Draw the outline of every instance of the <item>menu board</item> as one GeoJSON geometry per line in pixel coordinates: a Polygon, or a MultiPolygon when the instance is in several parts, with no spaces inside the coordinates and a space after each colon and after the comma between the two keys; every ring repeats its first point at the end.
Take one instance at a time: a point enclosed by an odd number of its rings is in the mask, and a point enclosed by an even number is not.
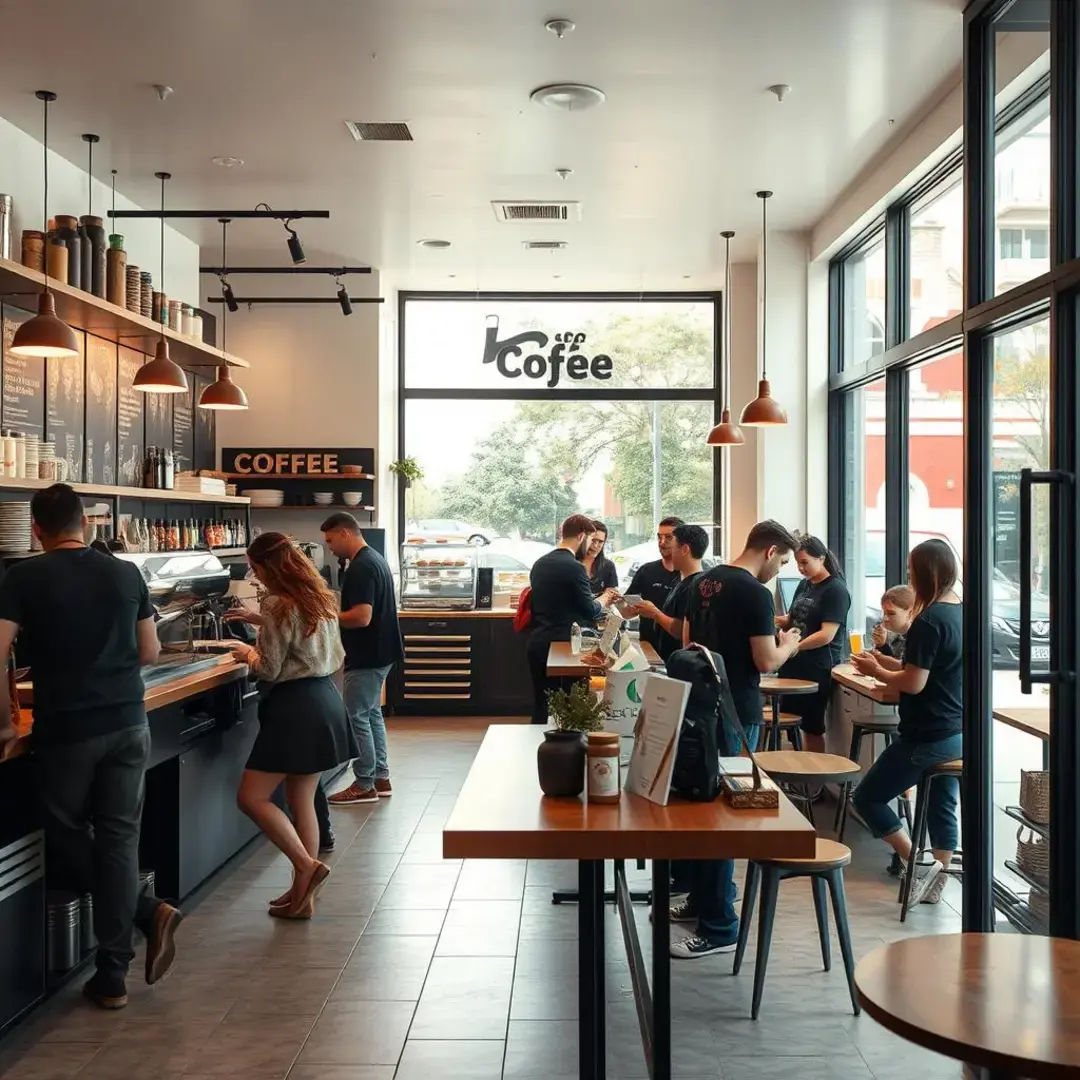
{"type": "Polygon", "coordinates": [[[145,447],[171,448],[173,441],[173,397],[178,395],[155,393],[145,393],[144,398],[145,432],[145,447]]]}
{"type": "Polygon", "coordinates": [[[195,420],[193,406],[195,388],[189,388],[188,393],[173,395],[173,438],[172,445],[177,469],[192,469],[194,460],[194,426],[195,420]]]}
{"type": "Polygon", "coordinates": [[[9,350],[18,327],[31,317],[31,313],[4,304],[2,315],[3,362],[2,375],[2,425],[24,433],[41,437],[44,433],[45,405],[45,363],[42,358],[11,356],[9,350]]]}
{"type": "MultiPolygon", "coordinates": [[[[213,469],[217,468],[215,414],[215,410],[195,408],[194,452],[194,469],[213,469]]],[[[194,401],[198,401],[203,391],[210,383],[209,379],[195,375],[192,380],[194,385],[194,401]]]]}
{"type": "Polygon", "coordinates": [[[123,486],[141,486],[142,482],[144,450],[143,436],[144,422],[143,404],[147,395],[131,386],[136,374],[146,358],[142,354],[120,346],[118,359],[117,402],[117,429],[118,483],[123,486]]]}
{"type": "Polygon", "coordinates": [[[88,483],[116,484],[117,380],[117,345],[88,334],[86,358],[86,461],[85,478],[88,483]]]}
{"type": "Polygon", "coordinates": [[[85,334],[76,334],[80,355],[73,357],[51,357],[46,360],[46,436],[55,438],[57,458],[67,460],[67,475],[70,482],[83,481],[85,426],[84,393],[85,356],[85,334]]]}

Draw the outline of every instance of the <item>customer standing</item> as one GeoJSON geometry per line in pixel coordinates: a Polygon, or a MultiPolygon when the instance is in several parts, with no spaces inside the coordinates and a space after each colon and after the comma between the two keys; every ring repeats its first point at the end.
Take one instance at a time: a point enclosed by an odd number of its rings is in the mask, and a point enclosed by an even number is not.
{"type": "MultiPolygon", "coordinates": [[[[775,670],[799,648],[799,632],[796,628],[775,633],[773,600],[766,586],[789,559],[796,544],[794,537],[774,520],[757,523],[750,532],[743,552],[730,565],[720,565],[700,574],[694,581],[683,633],[684,644],[699,643],[723,658],[735,708],[753,746],[762,715],[762,701],[759,689],[760,673],[775,670]]],[[[670,916],[673,922],[696,923],[696,932],[671,944],[671,956],[689,960],[714,953],[735,950],[739,923],[734,908],[733,860],[696,860],[689,864],[690,890],[686,899],[672,906],[670,916]]]]}
{"type": "MultiPolygon", "coordinates": [[[[675,527],[685,524],[681,518],[670,516],[662,519],[657,528],[656,539],[661,558],[641,565],[634,574],[626,595],[635,595],[661,609],[670,592],[680,580],[680,572],[674,568],[672,560],[675,527]]],[[[662,644],[662,630],[651,618],[641,617],[639,629],[641,640],[649,642],[659,651],[662,644]]]]}
{"type": "Polygon", "coordinates": [[[383,687],[393,666],[404,658],[392,576],[387,562],[365,542],[360,526],[352,515],[342,512],[330,516],[321,526],[326,543],[334,555],[350,560],[342,582],[340,623],[345,655],[344,685],[346,709],[360,750],[352,765],[354,780],[343,790],[329,797],[329,803],[336,806],[375,802],[392,794],[385,722],[381,705],[383,687]]]}
{"type": "Polygon", "coordinates": [[[617,589],[618,583],[616,566],[606,555],[605,548],[608,534],[607,525],[602,521],[596,519],[593,523],[593,529],[582,561],[588,576],[593,596],[599,596],[609,589],[617,589]]]}
{"type": "MultiPolygon", "coordinates": [[[[958,572],[955,556],[947,543],[934,539],[919,544],[909,553],[908,568],[910,583],[915,595],[914,616],[906,637],[901,668],[886,667],[873,652],[851,657],[857,670],[884,683],[900,693],[898,739],[885,748],[855,790],[854,804],[875,837],[884,839],[906,865],[913,844],[890,802],[915,784],[928,766],[962,758],[963,697],[962,674],[963,665],[962,608],[955,590],[958,572]]],[[[940,777],[930,786],[927,822],[935,862],[917,869],[910,895],[910,904],[939,903],[945,882],[943,870],[948,867],[959,842],[957,815],[959,784],[955,777],[940,777]]]]}
{"type": "Polygon", "coordinates": [[[318,860],[319,832],[314,799],[322,774],[352,756],[357,750],[333,676],[341,665],[343,654],[338,628],[336,598],[308,558],[289,537],[276,531],[258,536],[247,549],[250,566],[268,594],[262,609],[256,646],[232,641],[231,648],[258,679],[270,685],[259,701],[259,731],[241,780],[237,803],[294,865],[292,888],[270,903],[270,915],[287,919],[310,919],[314,912],[314,900],[331,869],[318,860]],[[293,821],[271,799],[283,782],[293,821]]]}
{"type": "MultiPolygon", "coordinates": [[[[16,636],[32,671],[34,687],[34,752],[39,764],[49,887],[81,895],[90,891],[94,899],[94,932],[97,939],[96,972],[84,986],[83,995],[102,1008],[117,1009],[127,1004],[126,975],[133,956],[133,925],[147,936],[145,980],[154,984],[167,970],[175,956],[174,935],[181,913],[138,886],[138,855],[146,771],[151,745],[140,666],[157,661],[159,644],[146,583],[135,566],[85,546],[86,521],[80,499],[69,485],[56,484],[32,496],[33,530],[46,554],[13,564],[0,582],[0,652],[6,660],[16,636]]],[[[5,679],[0,694],[0,749],[15,736],[11,702],[5,679]]]]}
{"type": "Polygon", "coordinates": [[[701,526],[681,524],[674,527],[670,559],[673,569],[679,574],[680,580],[669,592],[661,607],[645,599],[634,609],[639,616],[651,620],[659,629],[658,653],[665,661],[671,653],[682,646],[683,626],[695,580],[702,570],[702,559],[708,547],[708,534],[701,526]]]}
{"type": "Polygon", "coordinates": [[[800,633],[799,649],[778,672],[781,677],[817,682],[818,692],[811,694],[786,696],[781,699],[781,708],[801,717],[801,726],[807,751],[825,752],[826,713],[832,689],[831,669],[841,662],[846,652],[847,621],[851,600],[838,560],[819,538],[807,535],[800,538],[796,554],[796,565],[803,578],[793,597],[789,614],[776,618],[776,625],[783,629],[797,628],[800,633]]]}
{"type": "Polygon", "coordinates": [[[573,514],[562,523],[560,544],[535,562],[530,572],[531,602],[530,635],[527,654],[534,692],[532,723],[545,724],[548,718],[548,693],[564,686],[567,680],[547,677],[547,660],[550,644],[556,641],[569,641],[574,622],[591,627],[617,594],[610,588],[597,598],[593,597],[588,576],[581,562],[593,531],[593,520],[582,514],[573,514]]]}

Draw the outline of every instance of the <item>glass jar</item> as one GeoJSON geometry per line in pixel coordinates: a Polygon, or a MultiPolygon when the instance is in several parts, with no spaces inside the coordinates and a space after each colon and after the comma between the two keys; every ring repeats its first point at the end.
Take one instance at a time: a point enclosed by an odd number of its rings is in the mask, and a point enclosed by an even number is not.
{"type": "Polygon", "coordinates": [[[587,798],[589,802],[604,803],[617,803],[620,798],[621,785],[620,779],[619,738],[618,732],[589,732],[587,748],[587,798]]]}
{"type": "Polygon", "coordinates": [[[44,273],[45,269],[45,234],[39,230],[24,230],[22,234],[21,247],[21,263],[26,267],[44,273]]]}

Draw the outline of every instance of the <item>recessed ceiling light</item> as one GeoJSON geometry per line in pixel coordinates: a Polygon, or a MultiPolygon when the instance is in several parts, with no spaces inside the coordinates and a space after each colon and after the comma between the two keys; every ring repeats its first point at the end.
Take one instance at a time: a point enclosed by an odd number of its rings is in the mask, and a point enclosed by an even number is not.
{"type": "Polygon", "coordinates": [[[583,111],[603,103],[606,97],[602,90],[585,84],[561,83],[539,87],[530,94],[530,98],[533,102],[547,107],[569,111],[583,111]]]}
{"type": "Polygon", "coordinates": [[[427,238],[428,239],[422,239],[417,242],[419,246],[429,249],[443,249],[451,247],[451,242],[447,240],[427,238]]]}
{"type": "Polygon", "coordinates": [[[211,159],[212,163],[218,166],[226,168],[232,168],[244,165],[244,160],[234,156],[216,156],[211,159]]]}
{"type": "Polygon", "coordinates": [[[457,275],[455,274],[450,274],[449,273],[448,278],[452,279],[456,278],[457,275]]]}
{"type": "Polygon", "coordinates": [[[565,181],[569,176],[573,174],[573,169],[571,168],[561,167],[563,168],[556,168],[555,171],[559,178],[565,181]]]}

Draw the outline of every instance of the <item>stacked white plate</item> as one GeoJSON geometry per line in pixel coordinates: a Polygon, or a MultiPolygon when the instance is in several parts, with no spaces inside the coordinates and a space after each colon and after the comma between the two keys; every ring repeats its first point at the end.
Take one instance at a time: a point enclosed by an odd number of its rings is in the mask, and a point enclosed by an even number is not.
{"type": "Polygon", "coordinates": [[[29,501],[0,502],[0,550],[11,552],[25,552],[31,550],[31,541],[32,535],[30,505],[29,501]]]}
{"type": "Polygon", "coordinates": [[[333,500],[333,493],[329,492],[315,492],[313,495],[314,504],[320,506],[327,506],[332,504],[333,500]]]}
{"type": "Polygon", "coordinates": [[[275,489],[245,489],[240,493],[245,497],[250,498],[252,507],[281,507],[284,502],[284,491],[275,489]]]}
{"type": "Polygon", "coordinates": [[[26,466],[25,475],[29,478],[38,478],[39,472],[39,455],[40,443],[39,436],[35,434],[27,434],[25,437],[25,460],[26,466]]]}

